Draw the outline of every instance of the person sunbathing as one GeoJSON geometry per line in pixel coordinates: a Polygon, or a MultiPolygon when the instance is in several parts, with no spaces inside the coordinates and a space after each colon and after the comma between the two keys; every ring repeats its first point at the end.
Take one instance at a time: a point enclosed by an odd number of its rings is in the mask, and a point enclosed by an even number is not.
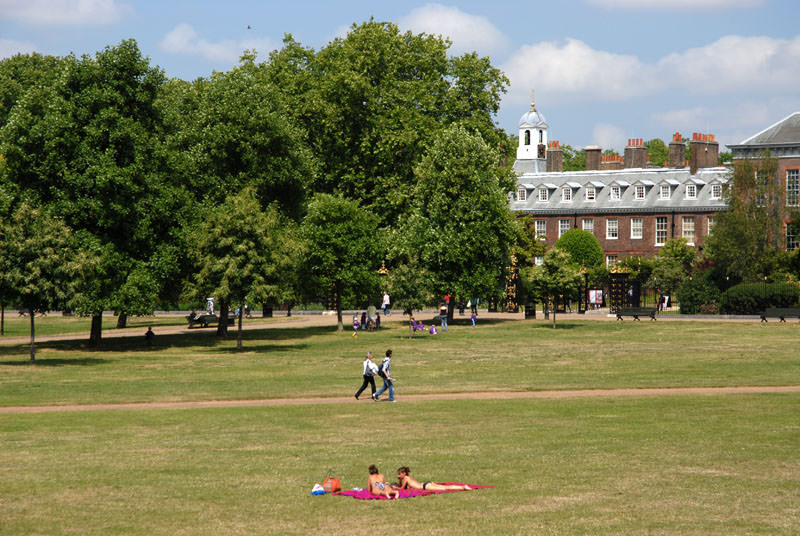
{"type": "Polygon", "coordinates": [[[386,481],[384,475],[381,474],[375,465],[371,465],[369,468],[369,473],[367,490],[374,495],[384,496],[389,499],[399,499],[399,491],[391,487],[386,481]]]}
{"type": "Polygon", "coordinates": [[[410,476],[410,469],[407,467],[402,467],[397,470],[397,472],[399,483],[398,489],[420,489],[430,491],[467,490],[473,490],[468,484],[459,485],[452,485],[440,484],[429,481],[422,483],[410,476]]]}

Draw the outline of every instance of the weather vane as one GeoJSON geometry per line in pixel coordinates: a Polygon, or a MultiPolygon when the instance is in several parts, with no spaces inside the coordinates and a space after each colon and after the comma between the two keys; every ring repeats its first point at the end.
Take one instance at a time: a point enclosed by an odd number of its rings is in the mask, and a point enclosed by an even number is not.
{"type": "Polygon", "coordinates": [[[531,111],[534,111],[535,109],[535,91],[533,88],[531,91],[531,111]]]}

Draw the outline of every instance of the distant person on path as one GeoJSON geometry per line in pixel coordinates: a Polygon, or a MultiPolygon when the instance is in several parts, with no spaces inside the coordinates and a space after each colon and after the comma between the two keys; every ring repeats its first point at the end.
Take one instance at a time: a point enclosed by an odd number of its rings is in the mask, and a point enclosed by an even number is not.
{"type": "Polygon", "coordinates": [[[388,402],[395,402],[394,395],[395,393],[393,385],[393,380],[390,369],[391,365],[392,350],[386,350],[386,355],[378,369],[378,374],[383,379],[384,385],[377,393],[373,394],[373,400],[377,401],[382,393],[389,389],[389,395],[388,402]]]}
{"type": "Polygon", "coordinates": [[[354,314],[352,320],[353,329],[353,333],[352,336],[357,338],[360,325],[360,324],[358,320],[357,314],[354,314]]]}
{"type": "Polygon", "coordinates": [[[471,310],[473,314],[477,314],[478,300],[479,302],[478,298],[472,298],[470,301],[471,310]]]}
{"type": "Polygon", "coordinates": [[[367,352],[366,357],[363,363],[363,382],[361,386],[355,394],[356,401],[358,400],[360,395],[367,386],[370,385],[373,398],[376,391],[376,387],[374,377],[378,372],[378,368],[372,360],[373,356],[372,352],[367,352]]]}
{"type": "Polygon", "coordinates": [[[152,346],[155,335],[152,329],[153,328],[149,326],[145,334],[146,341],[148,346],[152,346]]]}
{"type": "Polygon", "coordinates": [[[442,303],[439,316],[441,323],[441,331],[444,332],[448,331],[447,316],[448,318],[448,307],[447,303],[442,303]]]}
{"type": "Polygon", "coordinates": [[[367,487],[368,491],[374,495],[383,496],[387,497],[389,499],[399,499],[399,491],[391,487],[386,481],[385,477],[379,471],[375,465],[371,465],[368,470],[370,474],[368,478],[368,483],[367,487]]]}
{"type": "Polygon", "coordinates": [[[381,318],[380,313],[376,313],[376,320],[375,327],[376,329],[380,329],[381,327],[381,318]]]}
{"type": "Polygon", "coordinates": [[[362,311],[360,325],[362,330],[366,330],[367,326],[367,316],[366,311],[362,311]]]}
{"type": "Polygon", "coordinates": [[[374,305],[370,304],[368,307],[367,312],[368,323],[367,324],[368,329],[371,330],[375,328],[376,316],[377,310],[374,305]]]}
{"type": "Polygon", "coordinates": [[[439,484],[434,482],[428,481],[421,483],[410,476],[410,469],[407,467],[401,467],[397,470],[397,474],[399,482],[399,489],[419,489],[431,491],[440,491],[455,490],[468,491],[473,489],[470,486],[465,484],[461,485],[451,485],[439,484]]]}
{"type": "Polygon", "coordinates": [[[382,307],[384,314],[384,316],[388,316],[390,313],[391,304],[390,303],[390,297],[388,293],[384,291],[382,301],[382,307]]]}

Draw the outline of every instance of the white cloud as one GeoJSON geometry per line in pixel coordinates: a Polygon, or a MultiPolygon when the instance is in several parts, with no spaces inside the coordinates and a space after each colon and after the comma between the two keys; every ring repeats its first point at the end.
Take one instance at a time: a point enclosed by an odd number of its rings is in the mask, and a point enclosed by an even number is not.
{"type": "Polygon", "coordinates": [[[19,53],[26,54],[33,53],[36,49],[33,43],[23,42],[0,38],[0,58],[7,58],[15,55],[19,53]]]}
{"type": "Polygon", "coordinates": [[[28,24],[61,26],[84,25],[103,25],[118,22],[126,15],[133,12],[131,5],[117,3],[116,0],[0,0],[0,17],[19,21],[28,24]]]}
{"type": "Polygon", "coordinates": [[[231,40],[224,40],[217,42],[212,42],[200,37],[193,27],[182,22],[165,35],[160,44],[160,48],[168,53],[199,56],[214,62],[224,62],[233,64],[237,63],[244,49],[254,49],[258,51],[259,57],[264,57],[278,46],[273,41],[267,38],[253,38],[239,41],[231,40]]]}
{"type": "Polygon", "coordinates": [[[593,49],[579,40],[568,39],[562,42],[546,42],[521,47],[502,67],[511,82],[510,100],[524,102],[532,89],[552,100],[562,98],[594,98],[600,100],[620,100],[645,95],[657,88],[659,83],[653,76],[654,68],[645,64],[634,56],[617,54],[593,49]]]}
{"type": "Polygon", "coordinates": [[[512,82],[507,101],[516,106],[525,103],[532,87],[543,101],[557,102],[582,100],[613,101],[671,92],[710,95],[745,95],[756,90],[770,95],[795,94],[800,82],[800,36],[790,40],[767,37],[726,36],[706,46],[669,54],[654,63],[646,63],[635,56],[618,54],[594,49],[580,41],[571,39],[561,42],[546,42],[520,47],[502,67],[512,82]]]}
{"type": "Polygon", "coordinates": [[[674,10],[697,9],[723,9],[750,8],[759,7],[765,4],[766,0],[586,0],[587,3],[610,9],[651,9],[674,10]]]}
{"type": "Polygon", "coordinates": [[[617,148],[624,147],[627,141],[625,135],[625,131],[616,125],[600,123],[600,124],[595,125],[592,135],[592,143],[600,146],[605,149],[610,148],[617,148]]]}
{"type": "Polygon", "coordinates": [[[401,28],[410,30],[416,33],[424,33],[448,37],[452,43],[450,52],[456,55],[476,51],[481,55],[492,55],[504,53],[510,46],[510,39],[485,17],[468,14],[454,7],[433,3],[415,9],[408,15],[400,19],[398,24],[401,28]]]}

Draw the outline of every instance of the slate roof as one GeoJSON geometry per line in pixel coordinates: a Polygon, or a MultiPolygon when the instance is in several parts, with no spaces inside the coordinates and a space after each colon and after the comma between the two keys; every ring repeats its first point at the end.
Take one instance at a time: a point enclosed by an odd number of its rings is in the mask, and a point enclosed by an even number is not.
{"type": "Polygon", "coordinates": [[[776,123],[766,129],[743,141],[739,144],[731,145],[727,146],[732,149],[761,148],[788,145],[796,146],[800,145],[800,112],[796,112],[776,123]]]}
{"type": "Polygon", "coordinates": [[[660,168],[550,173],[523,173],[518,176],[517,187],[526,189],[526,200],[519,202],[516,191],[510,205],[512,210],[540,215],[649,213],[680,212],[711,212],[728,209],[724,197],[712,198],[713,184],[726,184],[732,175],[726,167],[700,168],[695,175],[691,175],[689,169],[660,168]],[[660,199],[660,185],[670,186],[670,198],[660,199]],[[686,188],[690,184],[696,187],[696,196],[693,200],[686,197],[686,188]],[[612,185],[620,187],[620,200],[611,199],[610,193],[612,185]],[[541,187],[548,190],[548,201],[538,201],[538,191],[541,187]],[[636,185],[644,186],[645,192],[644,199],[635,199],[636,185]],[[595,187],[595,201],[586,200],[586,192],[589,186],[595,187]],[[564,199],[562,189],[565,185],[571,189],[571,202],[564,199]]]}

